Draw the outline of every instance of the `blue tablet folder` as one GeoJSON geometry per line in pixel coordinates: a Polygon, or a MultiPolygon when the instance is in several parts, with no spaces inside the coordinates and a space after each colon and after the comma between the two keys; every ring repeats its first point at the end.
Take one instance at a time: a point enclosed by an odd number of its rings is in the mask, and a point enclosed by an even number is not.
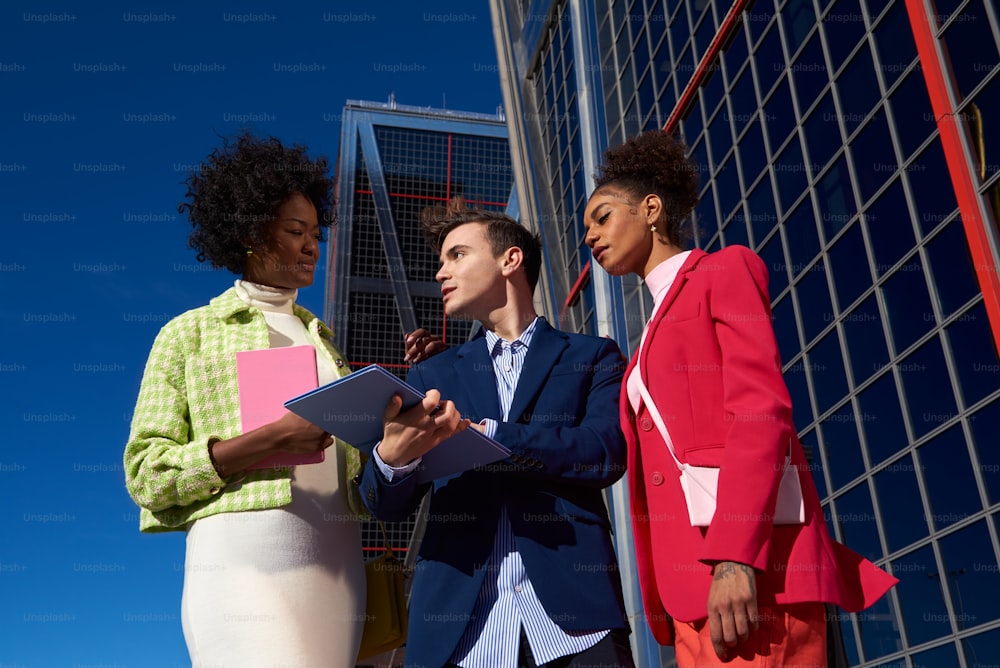
{"type": "MultiPolygon", "coordinates": [[[[413,406],[424,397],[422,393],[379,366],[372,365],[284,402],[286,408],[324,429],[341,440],[367,451],[383,436],[383,412],[393,394],[399,394],[403,401],[403,411],[413,406]]],[[[418,482],[426,482],[505,459],[510,453],[509,449],[470,426],[441,443],[425,455],[415,473],[418,482]]]]}

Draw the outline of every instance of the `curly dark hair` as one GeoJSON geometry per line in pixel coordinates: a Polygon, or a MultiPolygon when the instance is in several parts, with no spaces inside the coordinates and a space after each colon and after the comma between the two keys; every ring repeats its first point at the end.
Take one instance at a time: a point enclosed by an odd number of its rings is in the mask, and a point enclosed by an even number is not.
{"type": "Polygon", "coordinates": [[[698,177],[696,165],[688,156],[688,149],[683,141],[659,130],[653,130],[628,139],[624,144],[610,148],[605,152],[604,161],[595,175],[596,192],[607,186],[617,187],[638,199],[648,194],[656,194],[663,201],[665,224],[656,226],[674,245],[682,246],[693,237],[690,227],[683,224],[698,202],[698,177]]]}
{"type": "Polygon", "coordinates": [[[493,257],[497,257],[513,246],[520,248],[524,254],[523,266],[529,288],[533,291],[539,278],[541,263],[541,237],[520,224],[512,218],[501,212],[466,208],[462,197],[455,197],[445,205],[438,205],[425,208],[422,213],[422,230],[428,243],[436,253],[440,253],[445,238],[455,228],[468,223],[480,223],[486,225],[486,235],[493,257]]]}
{"type": "Polygon", "coordinates": [[[301,193],[315,205],[320,226],[326,228],[333,224],[333,180],[327,176],[328,162],[325,157],[309,158],[306,147],[298,144],[285,146],[276,137],[258,138],[246,130],[232,138],[228,138],[201,163],[200,169],[185,180],[187,186],[186,201],[178,205],[178,212],[187,214],[193,228],[187,245],[197,251],[198,262],[209,261],[214,268],[225,268],[238,275],[243,274],[247,247],[266,244],[268,227],[280,206],[294,193],[301,193]]]}

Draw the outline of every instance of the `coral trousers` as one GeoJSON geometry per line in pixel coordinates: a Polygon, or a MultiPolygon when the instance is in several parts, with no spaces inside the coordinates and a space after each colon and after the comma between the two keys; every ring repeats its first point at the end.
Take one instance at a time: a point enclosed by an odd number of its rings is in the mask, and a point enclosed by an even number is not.
{"type": "Polygon", "coordinates": [[[718,658],[713,647],[707,618],[689,623],[674,620],[675,651],[678,668],[824,668],[827,664],[826,639],[826,609],[824,603],[800,603],[791,605],[760,606],[758,628],[748,639],[730,650],[731,659],[725,662],[718,658]]]}

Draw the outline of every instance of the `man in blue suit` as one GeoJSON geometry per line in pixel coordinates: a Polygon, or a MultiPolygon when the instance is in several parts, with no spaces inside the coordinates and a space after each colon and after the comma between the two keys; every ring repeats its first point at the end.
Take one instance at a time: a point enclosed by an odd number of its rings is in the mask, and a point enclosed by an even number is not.
{"type": "Polygon", "coordinates": [[[408,518],[430,487],[432,498],[413,583],[405,663],[413,667],[633,666],[619,577],[602,490],[623,476],[626,454],[617,410],[624,363],[617,345],[609,339],[559,332],[535,314],[532,297],[542,261],[539,238],[508,217],[494,212],[464,211],[424,223],[426,233],[440,255],[439,281],[447,315],[478,320],[483,325],[476,337],[411,368],[407,381],[429,396],[428,417],[416,420],[398,414],[398,399],[387,409],[385,433],[363,473],[360,489],[366,504],[377,518],[394,522],[408,518]],[[468,425],[468,421],[512,450],[508,460],[419,486],[411,472],[442,437],[468,425]],[[434,412],[437,390],[447,411],[434,412]]]}

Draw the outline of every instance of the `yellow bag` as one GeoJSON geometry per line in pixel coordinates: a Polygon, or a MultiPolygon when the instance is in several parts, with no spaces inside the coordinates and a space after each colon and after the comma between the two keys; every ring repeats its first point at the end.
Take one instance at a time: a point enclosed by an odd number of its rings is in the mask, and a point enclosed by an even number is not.
{"type": "Polygon", "coordinates": [[[405,593],[405,565],[394,553],[389,543],[384,524],[379,521],[385,542],[385,552],[375,559],[366,562],[365,567],[367,586],[367,600],[365,624],[358,657],[359,661],[405,645],[408,621],[405,593]]]}

